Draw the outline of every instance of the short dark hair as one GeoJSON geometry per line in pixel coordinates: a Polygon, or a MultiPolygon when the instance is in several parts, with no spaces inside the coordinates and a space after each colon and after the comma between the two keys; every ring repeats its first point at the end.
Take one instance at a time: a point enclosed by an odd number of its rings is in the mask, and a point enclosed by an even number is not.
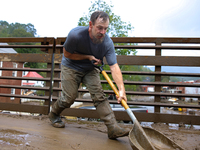
{"type": "Polygon", "coordinates": [[[97,11],[93,12],[90,18],[90,20],[94,26],[96,20],[99,18],[103,18],[103,21],[107,21],[107,19],[110,21],[108,14],[103,11],[97,11]]]}

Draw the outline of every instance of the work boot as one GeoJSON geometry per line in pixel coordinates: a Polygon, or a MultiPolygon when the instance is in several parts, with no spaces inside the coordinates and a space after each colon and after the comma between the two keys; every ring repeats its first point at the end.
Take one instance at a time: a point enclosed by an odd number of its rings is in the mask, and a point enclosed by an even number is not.
{"type": "Polygon", "coordinates": [[[110,106],[109,102],[106,100],[102,102],[96,107],[97,112],[99,115],[101,120],[105,122],[104,123],[107,127],[108,133],[107,131],[108,135],[108,138],[111,139],[115,139],[119,137],[127,136],[129,133],[130,129],[126,128],[124,129],[122,128],[118,125],[111,107],[110,106]]]}
{"type": "Polygon", "coordinates": [[[129,134],[130,129],[126,128],[125,129],[120,127],[117,123],[112,125],[107,125],[108,131],[108,138],[111,139],[115,139],[119,137],[122,137],[130,135],[129,134]]]}
{"type": "Polygon", "coordinates": [[[64,128],[65,127],[65,123],[61,120],[60,114],[65,108],[64,107],[60,107],[58,101],[56,101],[52,107],[52,109],[50,113],[49,114],[49,118],[51,122],[53,127],[60,128],[64,128]]]}
{"type": "Polygon", "coordinates": [[[51,122],[53,127],[60,128],[64,128],[65,127],[65,123],[62,121],[60,116],[55,114],[56,113],[50,112],[49,114],[49,118],[51,122]]]}

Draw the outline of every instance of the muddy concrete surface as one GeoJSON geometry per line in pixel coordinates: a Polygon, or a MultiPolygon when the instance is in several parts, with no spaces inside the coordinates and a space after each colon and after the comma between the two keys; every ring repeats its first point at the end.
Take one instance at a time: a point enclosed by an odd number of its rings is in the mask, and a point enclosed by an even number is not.
{"type": "MultiPolygon", "coordinates": [[[[44,115],[40,116],[30,116],[20,115],[6,114],[0,113],[0,150],[55,150],[95,150],[130,150],[132,149],[130,145],[128,137],[119,138],[116,140],[111,140],[107,138],[107,131],[105,125],[101,122],[80,121],[63,118],[66,124],[65,128],[60,129],[52,127],[48,118],[49,117],[44,115]]],[[[200,130],[199,126],[193,126],[187,125],[179,127],[179,125],[159,123],[154,124],[148,123],[142,123],[142,126],[146,126],[151,127],[159,131],[178,144],[182,147],[187,150],[200,150],[200,130]]],[[[119,123],[121,127],[127,127],[131,129],[132,127],[131,123],[127,124],[119,123]]]]}

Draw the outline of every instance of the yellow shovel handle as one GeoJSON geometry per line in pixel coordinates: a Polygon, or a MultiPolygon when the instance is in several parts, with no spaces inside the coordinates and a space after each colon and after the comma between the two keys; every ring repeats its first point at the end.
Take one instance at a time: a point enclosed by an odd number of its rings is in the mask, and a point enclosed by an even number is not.
{"type": "MultiPolygon", "coordinates": [[[[105,71],[104,70],[101,72],[111,87],[116,95],[119,97],[119,92],[109,77],[105,71]]],[[[129,107],[124,99],[122,99],[121,102],[122,106],[126,109],[130,108],[129,107]]]]}

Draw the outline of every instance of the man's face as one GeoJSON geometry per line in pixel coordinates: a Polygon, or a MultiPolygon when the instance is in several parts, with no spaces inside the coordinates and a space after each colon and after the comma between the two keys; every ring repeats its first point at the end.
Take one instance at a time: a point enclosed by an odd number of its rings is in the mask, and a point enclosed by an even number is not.
{"type": "Polygon", "coordinates": [[[103,19],[104,18],[97,18],[97,19],[94,25],[93,25],[91,21],[90,23],[90,29],[89,29],[91,40],[92,38],[93,43],[98,44],[102,43],[104,39],[105,35],[106,32],[109,25],[109,21],[108,18],[105,22],[103,19]]]}

